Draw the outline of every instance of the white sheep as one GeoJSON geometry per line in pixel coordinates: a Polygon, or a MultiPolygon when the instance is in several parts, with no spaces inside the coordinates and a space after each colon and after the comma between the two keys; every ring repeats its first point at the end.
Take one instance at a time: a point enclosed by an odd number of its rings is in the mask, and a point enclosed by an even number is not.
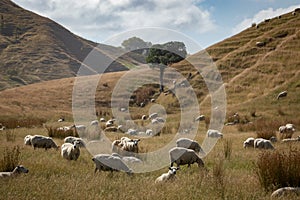
{"type": "Polygon", "coordinates": [[[205,120],[205,116],[203,115],[198,115],[200,116],[196,117],[194,121],[204,121],[205,120]]]}
{"type": "Polygon", "coordinates": [[[128,129],[127,134],[132,135],[137,135],[138,133],[138,131],[134,129],[128,129]]]}
{"type": "Polygon", "coordinates": [[[110,155],[115,156],[121,158],[124,162],[128,163],[137,164],[141,164],[142,162],[142,160],[138,158],[131,156],[122,156],[116,153],[113,153],[110,155]]]}
{"type": "Polygon", "coordinates": [[[284,126],[280,126],[279,129],[279,133],[282,134],[281,137],[286,138],[291,138],[294,133],[296,130],[294,125],[289,123],[284,126]]]}
{"type": "Polygon", "coordinates": [[[52,138],[44,136],[38,135],[34,135],[33,137],[32,135],[31,142],[32,146],[34,149],[37,148],[45,148],[45,150],[50,149],[48,148],[53,148],[58,149],[59,147],[53,140],[52,138]]]}
{"type": "Polygon", "coordinates": [[[255,138],[254,144],[254,148],[261,149],[274,149],[274,147],[271,142],[272,141],[261,138],[257,138],[256,140],[255,138]]]}
{"type": "Polygon", "coordinates": [[[197,153],[204,153],[203,149],[201,147],[197,141],[192,140],[188,138],[179,138],[176,142],[177,147],[181,147],[194,150],[197,153]]]}
{"type": "Polygon", "coordinates": [[[60,118],[60,120],[59,118],[57,122],[64,122],[66,120],[64,118],[60,118]]]}
{"type": "Polygon", "coordinates": [[[132,153],[138,153],[139,150],[138,143],[141,140],[139,139],[132,139],[125,137],[123,137],[119,140],[117,140],[113,141],[112,146],[112,152],[117,153],[123,156],[130,155],[132,155],[132,153]]]}
{"type": "Polygon", "coordinates": [[[287,138],[282,140],[281,142],[284,143],[299,142],[300,142],[300,136],[299,136],[295,138],[287,138]]]}
{"type": "Polygon", "coordinates": [[[76,129],[75,130],[79,133],[82,133],[86,131],[86,126],[84,125],[75,125],[71,126],[76,129]]]}
{"type": "Polygon", "coordinates": [[[271,198],[280,198],[288,196],[290,197],[295,195],[296,196],[300,196],[300,187],[282,187],[284,188],[280,188],[276,190],[271,194],[271,198]]]}
{"type": "Polygon", "coordinates": [[[78,142],[80,147],[85,147],[86,146],[84,141],[82,141],[84,140],[78,137],[70,136],[69,136],[64,139],[64,143],[69,143],[73,144],[77,141],[78,142]]]}
{"type": "Polygon", "coordinates": [[[14,177],[22,173],[27,173],[30,171],[27,169],[22,165],[18,165],[12,172],[0,172],[0,178],[9,177],[14,177]]]}
{"type": "Polygon", "coordinates": [[[145,116],[144,114],[142,117],[142,120],[146,120],[147,118],[146,114],[145,116]]]}
{"type": "Polygon", "coordinates": [[[147,129],[146,131],[146,135],[151,136],[153,136],[153,130],[151,129],[147,129]]]}
{"type": "Polygon", "coordinates": [[[213,138],[223,138],[223,134],[217,130],[209,129],[207,132],[207,136],[213,138]]]}
{"type": "Polygon", "coordinates": [[[164,173],[155,180],[155,183],[160,183],[168,181],[173,179],[177,177],[174,176],[176,175],[176,171],[180,169],[179,167],[169,167],[169,171],[166,173],[164,173]]]}
{"type": "Polygon", "coordinates": [[[277,96],[277,100],[279,100],[279,99],[287,96],[287,91],[282,91],[284,92],[280,92],[277,96]]]}
{"type": "Polygon", "coordinates": [[[105,118],[100,118],[99,121],[101,122],[105,122],[106,121],[105,118]]]}
{"type": "Polygon", "coordinates": [[[99,121],[98,120],[94,120],[90,122],[90,126],[98,126],[99,125],[99,121]]]}
{"type": "Polygon", "coordinates": [[[80,154],[80,143],[77,141],[75,141],[74,144],[68,143],[64,143],[61,148],[61,156],[66,159],[69,160],[75,160],[75,161],[79,158],[80,154]]]}
{"type": "Polygon", "coordinates": [[[105,127],[108,128],[106,127],[110,127],[114,126],[114,122],[109,120],[109,121],[106,122],[105,127]]]}
{"type": "Polygon", "coordinates": [[[170,163],[171,168],[175,162],[176,163],[178,168],[180,165],[184,165],[188,164],[188,166],[189,168],[191,164],[196,163],[198,164],[198,167],[204,167],[204,163],[202,159],[198,156],[194,150],[188,149],[181,147],[173,147],[169,152],[171,165],[170,163]]]}
{"type": "Polygon", "coordinates": [[[0,131],[2,131],[6,129],[6,128],[1,122],[0,124],[0,131]]]}
{"type": "Polygon", "coordinates": [[[243,146],[245,148],[252,147],[253,148],[254,147],[254,143],[255,139],[253,137],[249,137],[251,138],[248,138],[244,141],[243,146]]]}
{"type": "Polygon", "coordinates": [[[132,170],[117,156],[115,156],[107,154],[97,154],[99,155],[95,155],[92,159],[96,166],[95,168],[95,172],[96,174],[97,170],[102,171],[112,171],[110,172],[117,171],[123,171],[127,173],[128,175],[132,174],[132,170]]]}
{"type": "Polygon", "coordinates": [[[154,113],[150,114],[148,118],[151,120],[156,118],[157,116],[158,118],[158,113],[154,113]]]}

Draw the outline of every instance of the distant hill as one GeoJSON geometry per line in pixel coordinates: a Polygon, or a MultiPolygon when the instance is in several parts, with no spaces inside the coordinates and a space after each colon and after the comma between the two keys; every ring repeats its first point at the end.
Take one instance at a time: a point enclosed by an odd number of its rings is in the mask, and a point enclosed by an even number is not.
{"type": "MultiPolygon", "coordinates": [[[[94,47],[98,44],[75,35],[57,23],[47,18],[38,15],[32,12],[25,10],[9,0],[1,0],[0,5],[0,90],[17,86],[30,84],[38,82],[75,76],[84,59],[94,47]]],[[[110,65],[107,71],[120,71],[128,69],[126,65],[136,61],[126,54],[110,65]]],[[[99,44],[100,50],[111,53],[115,53],[121,51],[120,49],[110,46],[99,44]]]]}
{"type": "MultiPolygon", "coordinates": [[[[265,116],[270,118],[293,119],[298,115],[300,108],[300,13],[294,14],[288,13],[276,18],[266,20],[258,24],[258,26],[249,24],[249,28],[206,49],[214,61],[220,72],[226,89],[227,99],[227,112],[229,116],[232,112],[237,112],[248,117],[247,118],[265,116]],[[277,94],[285,90],[289,91],[287,97],[276,101],[277,94]]],[[[71,101],[73,78],[71,79],[64,79],[11,89],[0,92],[0,109],[3,115],[29,115],[33,113],[38,113],[42,115],[46,115],[62,113],[71,114],[71,101]],[[33,98],[34,95],[38,95],[38,98],[33,98]]],[[[209,116],[211,111],[210,102],[210,97],[207,90],[206,85],[202,78],[186,61],[182,61],[173,65],[171,65],[187,77],[191,74],[189,81],[198,97],[200,105],[200,112],[209,116]]],[[[108,83],[108,88],[100,84],[97,90],[96,101],[97,109],[108,111],[110,104],[110,96],[118,78],[122,76],[124,72],[108,73],[103,77],[103,81],[108,83]]],[[[157,99],[157,103],[169,104],[170,109],[175,105],[173,95],[160,95],[157,99]]],[[[198,63],[201,63],[201,52],[192,55],[188,58],[198,63]]],[[[148,105],[144,108],[141,108],[143,113],[147,113],[148,105]]]]}

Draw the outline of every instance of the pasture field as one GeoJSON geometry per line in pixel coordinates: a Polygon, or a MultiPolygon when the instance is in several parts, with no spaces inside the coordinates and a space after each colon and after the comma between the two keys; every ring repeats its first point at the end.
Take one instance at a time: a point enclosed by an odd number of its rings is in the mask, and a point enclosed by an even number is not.
{"type": "MultiPolygon", "coordinates": [[[[52,149],[46,151],[42,149],[33,150],[32,146],[24,146],[23,139],[28,134],[32,135],[37,134],[47,135],[46,128],[21,128],[8,130],[0,132],[0,156],[7,149],[11,149],[18,145],[20,149],[20,159],[19,164],[22,164],[29,169],[29,173],[13,178],[0,180],[0,199],[112,199],[229,199],[269,199],[272,191],[268,191],[264,190],[259,181],[256,163],[262,151],[253,149],[243,149],[243,142],[246,138],[255,136],[254,132],[239,132],[235,126],[225,126],[223,130],[224,138],[219,140],[215,147],[204,159],[205,164],[208,170],[199,169],[195,163],[190,169],[183,165],[177,173],[177,179],[163,184],[154,184],[155,179],[163,173],[167,172],[168,166],[156,171],[146,173],[134,174],[130,176],[122,172],[100,172],[94,173],[94,164],[91,160],[92,156],[85,148],[81,149],[81,155],[77,161],[68,161],[62,158],[59,151],[52,149]],[[8,138],[8,135],[13,136],[8,138]],[[225,159],[225,152],[227,156],[225,159]]],[[[173,137],[172,134],[163,134],[146,140],[141,139],[140,146],[143,151],[149,151],[156,148],[156,145],[173,137]]],[[[205,132],[204,127],[200,127],[195,139],[201,143],[204,138],[205,132]]],[[[289,145],[276,143],[275,148],[279,151],[285,151],[289,149],[289,145]]],[[[121,136],[110,132],[108,136],[113,139],[121,136]]],[[[55,138],[56,143],[61,145],[64,140],[55,138]]],[[[300,142],[292,146],[299,150],[300,142]]],[[[300,135],[297,131],[294,136],[300,135]]],[[[294,196],[289,199],[296,199],[294,196]]]]}

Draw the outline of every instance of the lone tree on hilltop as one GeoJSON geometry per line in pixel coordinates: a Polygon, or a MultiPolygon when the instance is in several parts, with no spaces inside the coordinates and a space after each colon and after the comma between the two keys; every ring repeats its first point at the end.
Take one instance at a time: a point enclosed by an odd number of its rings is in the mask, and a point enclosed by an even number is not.
{"type": "Polygon", "coordinates": [[[150,49],[147,57],[146,58],[146,62],[149,63],[156,65],[160,68],[160,92],[164,92],[163,77],[164,71],[166,67],[174,63],[176,63],[186,58],[187,53],[185,45],[183,42],[173,41],[163,44],[157,44],[153,45],[150,49]]]}

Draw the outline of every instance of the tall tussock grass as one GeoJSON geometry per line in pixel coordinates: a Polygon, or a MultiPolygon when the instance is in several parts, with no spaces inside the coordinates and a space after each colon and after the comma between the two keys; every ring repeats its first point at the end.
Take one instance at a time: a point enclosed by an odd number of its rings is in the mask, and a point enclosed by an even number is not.
{"type": "Polygon", "coordinates": [[[257,167],[256,172],[258,176],[261,186],[267,191],[268,191],[283,187],[300,187],[300,153],[299,148],[290,147],[287,151],[278,150],[274,151],[265,151],[260,154],[257,161],[256,166],[257,167]]]}
{"type": "Polygon", "coordinates": [[[58,127],[51,127],[45,126],[46,130],[47,128],[48,135],[49,137],[58,138],[62,139],[69,136],[79,137],[79,136],[76,130],[73,129],[69,130],[59,130],[58,127]]]}
{"type": "Polygon", "coordinates": [[[14,142],[16,138],[16,134],[15,134],[14,130],[5,130],[5,135],[7,143],[8,142],[14,142]]]}
{"type": "Polygon", "coordinates": [[[36,127],[41,127],[46,121],[46,119],[36,118],[32,117],[32,118],[27,117],[29,118],[8,118],[0,119],[2,124],[7,128],[10,129],[21,127],[29,128],[36,127]]]}
{"type": "Polygon", "coordinates": [[[15,146],[12,148],[6,147],[4,150],[4,152],[0,161],[0,171],[11,171],[18,165],[19,161],[19,157],[21,152],[20,153],[20,148],[19,146],[15,146]]]}

